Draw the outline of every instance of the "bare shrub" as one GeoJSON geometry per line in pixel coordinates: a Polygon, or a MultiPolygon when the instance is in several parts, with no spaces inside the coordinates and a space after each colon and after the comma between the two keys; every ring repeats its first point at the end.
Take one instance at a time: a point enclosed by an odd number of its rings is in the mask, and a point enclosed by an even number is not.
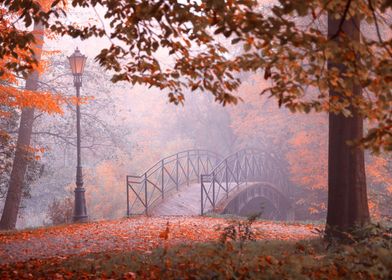
{"type": "Polygon", "coordinates": [[[47,212],[47,216],[49,220],[49,224],[56,225],[70,223],[72,222],[73,210],[73,202],[72,197],[67,197],[62,199],[58,199],[54,198],[50,205],[49,203],[47,212]]]}

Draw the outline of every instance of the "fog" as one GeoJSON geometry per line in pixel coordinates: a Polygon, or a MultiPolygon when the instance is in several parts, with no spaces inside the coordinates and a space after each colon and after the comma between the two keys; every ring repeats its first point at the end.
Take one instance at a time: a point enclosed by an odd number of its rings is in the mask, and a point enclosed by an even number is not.
{"type": "MultiPolygon", "coordinates": [[[[81,105],[82,122],[82,162],[88,214],[91,220],[120,218],[126,216],[126,175],[139,175],[162,158],[189,149],[204,149],[219,153],[223,158],[244,148],[255,148],[275,154],[290,183],[291,193],[296,220],[324,220],[326,214],[327,192],[327,157],[328,119],[326,114],[294,114],[284,108],[280,108],[274,99],[259,94],[269,84],[263,78],[263,73],[246,73],[241,76],[243,83],[237,93],[241,100],[237,105],[223,106],[215,101],[213,96],[198,91],[186,93],[184,105],[175,105],[169,102],[167,92],[121,82],[114,85],[110,80],[112,74],[99,67],[94,59],[99,50],[110,43],[107,38],[80,41],[67,38],[55,39],[47,41],[46,49],[60,51],[46,56],[48,66],[41,78],[40,86],[42,90],[69,97],[74,96],[75,92],[67,59],[77,46],[88,57],[81,92],[85,99],[81,105]]],[[[43,152],[31,168],[31,177],[26,185],[17,228],[23,228],[53,223],[50,214],[54,200],[62,205],[59,211],[63,213],[72,206],[76,167],[76,124],[75,103],[69,101],[62,105],[63,113],[50,115],[37,112],[34,125],[33,147],[43,148],[43,152]]],[[[392,193],[391,157],[383,154],[376,156],[367,155],[369,192],[371,210],[374,217],[389,215],[390,210],[383,199],[392,193]]],[[[94,11],[70,11],[70,19],[91,19],[100,22],[94,11]]],[[[15,136],[16,127],[10,127],[9,132],[15,136]]],[[[160,59],[168,59],[162,51],[160,59]]],[[[5,198],[0,197],[1,210],[5,198]]]]}
{"type": "MultiPolygon", "coordinates": [[[[139,175],[162,158],[187,149],[204,149],[216,152],[224,157],[245,148],[256,148],[271,152],[278,156],[282,169],[286,170],[291,184],[296,220],[324,220],[326,211],[327,145],[327,116],[323,114],[304,115],[290,113],[287,109],[279,108],[274,100],[258,95],[266,84],[260,73],[249,74],[237,94],[244,100],[237,105],[223,106],[215,102],[213,97],[199,92],[193,92],[186,95],[184,105],[175,105],[169,102],[165,92],[122,83],[114,84],[110,83],[110,73],[106,73],[90,59],[83,78],[82,97],[89,97],[81,104],[82,120],[82,161],[89,219],[93,220],[120,218],[126,216],[126,175],[139,175]]],[[[31,227],[52,223],[48,211],[54,200],[61,202],[68,201],[68,208],[73,206],[73,191],[75,187],[76,157],[75,137],[76,131],[75,103],[63,104],[63,114],[48,115],[37,114],[33,136],[33,146],[45,148],[42,158],[38,160],[39,170],[34,179],[30,182],[23,200],[19,228],[31,227]]],[[[50,70],[42,76],[42,87],[62,95],[71,96],[75,93],[65,54],[50,58],[50,70]]],[[[370,191],[387,193],[390,159],[381,157],[368,159],[370,191]]],[[[389,211],[387,206],[373,204],[373,214],[378,215],[389,211]]]]}

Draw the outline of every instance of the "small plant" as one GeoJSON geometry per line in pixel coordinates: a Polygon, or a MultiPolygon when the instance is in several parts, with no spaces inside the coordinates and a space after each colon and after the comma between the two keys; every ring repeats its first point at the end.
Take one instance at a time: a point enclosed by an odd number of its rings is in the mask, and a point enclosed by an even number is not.
{"type": "Polygon", "coordinates": [[[230,221],[228,226],[224,227],[220,239],[220,243],[224,244],[225,243],[230,240],[234,241],[238,241],[241,243],[240,244],[245,242],[247,241],[251,241],[255,240],[255,233],[253,229],[252,230],[252,225],[256,220],[258,218],[261,216],[261,213],[257,213],[248,217],[246,220],[238,220],[238,219],[230,221]]]}
{"type": "Polygon", "coordinates": [[[327,242],[326,250],[331,249],[338,252],[340,251],[342,247],[349,245],[350,247],[355,246],[359,248],[362,247],[382,247],[387,249],[392,250],[392,228],[383,226],[379,224],[370,223],[370,224],[360,227],[355,227],[347,231],[337,231],[335,228],[332,235],[328,230],[317,230],[318,235],[327,242]]]}
{"type": "Polygon", "coordinates": [[[49,203],[47,212],[47,216],[49,220],[49,224],[54,225],[64,224],[72,222],[73,210],[73,201],[71,197],[67,197],[61,200],[54,198],[50,205],[49,203]]]}

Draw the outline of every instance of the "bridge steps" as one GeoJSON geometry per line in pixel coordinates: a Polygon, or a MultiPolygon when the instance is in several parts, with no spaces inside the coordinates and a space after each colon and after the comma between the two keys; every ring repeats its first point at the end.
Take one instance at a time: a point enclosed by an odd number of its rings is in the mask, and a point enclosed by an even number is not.
{"type": "MultiPolygon", "coordinates": [[[[184,186],[180,187],[178,192],[175,192],[157,204],[154,208],[150,210],[150,215],[155,216],[193,216],[200,215],[201,211],[201,188],[200,183],[195,183],[188,186],[184,186]]],[[[231,190],[237,184],[233,183],[229,183],[229,189],[231,190]]],[[[218,199],[223,198],[225,192],[221,191],[219,194],[218,199]]]]}
{"type": "Polygon", "coordinates": [[[177,215],[182,216],[189,216],[200,215],[200,184],[194,183],[196,184],[190,184],[190,186],[186,186],[180,187],[179,191],[172,194],[166,198],[153,208],[149,213],[153,216],[164,216],[168,215],[173,216],[177,215]]]}

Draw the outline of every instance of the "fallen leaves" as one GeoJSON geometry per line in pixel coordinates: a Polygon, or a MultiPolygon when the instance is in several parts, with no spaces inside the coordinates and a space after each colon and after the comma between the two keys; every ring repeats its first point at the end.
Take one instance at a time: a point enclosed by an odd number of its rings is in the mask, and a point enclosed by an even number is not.
{"type": "MultiPolygon", "coordinates": [[[[218,241],[222,231],[216,228],[222,228],[228,224],[228,220],[224,219],[205,217],[142,217],[133,218],[110,221],[103,221],[84,224],[75,224],[24,231],[8,232],[0,233],[0,264],[14,263],[31,259],[59,258],[60,260],[72,255],[82,255],[99,252],[122,251],[128,251],[135,250],[147,253],[156,248],[162,246],[166,247],[181,243],[198,242],[218,241]]],[[[253,224],[255,231],[255,238],[259,240],[267,239],[276,240],[298,240],[316,236],[312,232],[314,226],[310,225],[275,223],[271,221],[258,221],[253,224]]]]}

